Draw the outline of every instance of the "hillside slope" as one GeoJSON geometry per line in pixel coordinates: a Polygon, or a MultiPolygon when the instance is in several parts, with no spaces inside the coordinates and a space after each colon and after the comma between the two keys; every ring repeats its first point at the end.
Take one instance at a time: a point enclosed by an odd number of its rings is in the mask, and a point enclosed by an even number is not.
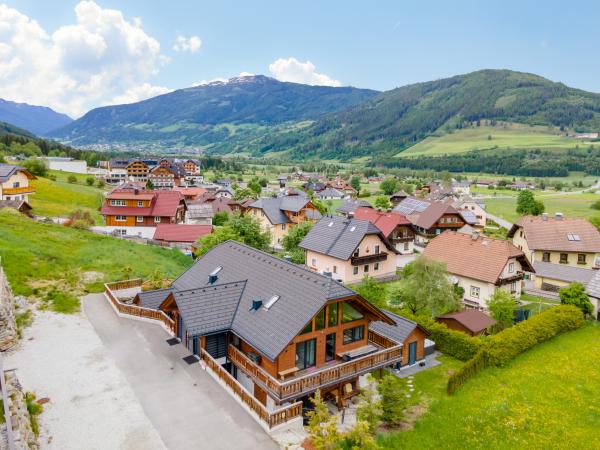
{"type": "Polygon", "coordinates": [[[328,115],[303,130],[265,140],[259,143],[258,151],[277,151],[293,149],[293,154],[297,159],[315,155],[324,158],[343,158],[372,154],[390,156],[425,138],[441,127],[451,129],[462,127],[465,121],[488,119],[539,125],[548,125],[573,128],[579,130],[596,131],[600,129],[600,95],[568,87],[561,83],[556,83],[536,75],[505,70],[484,70],[429,82],[413,84],[382,93],[363,103],[344,111],[328,115]]]}
{"type": "Polygon", "coordinates": [[[31,105],[24,103],[18,103],[0,99],[0,121],[7,122],[21,128],[38,135],[42,135],[57,128],[64,126],[73,121],[69,116],[55,111],[48,107],[31,105]]]}
{"type": "Polygon", "coordinates": [[[272,126],[289,122],[297,122],[317,119],[328,113],[335,112],[355,105],[377,94],[376,91],[346,87],[309,86],[302,84],[283,82],[259,75],[233,78],[226,82],[215,82],[179,90],[136,103],[96,108],[72,123],[52,133],[53,137],[79,145],[113,142],[162,142],[166,144],[193,145],[213,145],[240,133],[248,136],[265,132],[272,126]]]}

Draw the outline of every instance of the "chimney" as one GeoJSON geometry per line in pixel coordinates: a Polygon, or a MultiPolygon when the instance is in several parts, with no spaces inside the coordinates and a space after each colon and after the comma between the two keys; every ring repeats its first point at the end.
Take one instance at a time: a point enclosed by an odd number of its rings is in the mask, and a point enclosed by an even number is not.
{"type": "Polygon", "coordinates": [[[254,299],[253,301],[252,299],[252,304],[250,310],[251,311],[253,312],[256,311],[261,308],[262,304],[263,304],[262,300],[258,299],[254,299]]]}
{"type": "Polygon", "coordinates": [[[140,189],[136,188],[134,190],[134,195],[138,195],[139,194],[139,190],[140,189]]]}
{"type": "Polygon", "coordinates": [[[556,212],[555,215],[555,219],[558,220],[562,220],[563,218],[563,214],[560,212],[556,212]]]}
{"type": "Polygon", "coordinates": [[[542,219],[543,221],[547,221],[548,219],[548,214],[546,213],[542,213],[542,219]]]}

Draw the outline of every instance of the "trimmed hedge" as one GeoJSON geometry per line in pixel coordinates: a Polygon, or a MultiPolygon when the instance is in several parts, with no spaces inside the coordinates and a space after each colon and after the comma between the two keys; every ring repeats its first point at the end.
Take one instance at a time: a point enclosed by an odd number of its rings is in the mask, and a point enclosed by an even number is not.
{"type": "Polygon", "coordinates": [[[586,322],[580,309],[571,305],[560,305],[547,310],[529,319],[503,331],[482,342],[480,349],[463,367],[449,378],[447,388],[447,393],[452,394],[471,378],[484,368],[492,366],[500,367],[506,364],[522,353],[538,344],[548,340],[555,336],[564,332],[574,330],[581,327],[586,322]]]}
{"type": "Polygon", "coordinates": [[[481,347],[484,341],[479,337],[473,337],[463,332],[450,329],[446,325],[429,320],[428,322],[419,321],[421,325],[430,333],[430,337],[436,344],[436,349],[444,353],[454,357],[462,361],[467,361],[474,357],[481,347]]]}

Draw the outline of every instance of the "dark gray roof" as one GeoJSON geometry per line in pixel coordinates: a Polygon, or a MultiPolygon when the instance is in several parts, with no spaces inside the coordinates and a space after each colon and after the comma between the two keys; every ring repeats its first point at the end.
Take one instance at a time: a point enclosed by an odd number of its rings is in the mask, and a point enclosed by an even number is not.
{"type": "Polygon", "coordinates": [[[380,310],[397,324],[396,326],[390,325],[381,321],[372,321],[369,325],[369,330],[377,333],[387,338],[400,344],[402,344],[417,326],[417,323],[386,310],[380,310]]]}
{"type": "Polygon", "coordinates": [[[595,270],[594,273],[593,277],[591,279],[587,284],[586,290],[588,294],[592,297],[600,299],[600,270],[595,270]]]}
{"type": "Polygon", "coordinates": [[[369,207],[373,208],[371,204],[364,200],[358,199],[352,200],[347,200],[337,208],[336,207],[336,212],[346,215],[354,212],[357,208],[362,207],[369,207]]]}
{"type": "Polygon", "coordinates": [[[246,284],[245,280],[238,282],[217,285],[176,292],[174,298],[189,335],[204,335],[230,329],[246,284]]]}
{"type": "Polygon", "coordinates": [[[322,218],[323,217],[319,210],[313,209],[307,209],[305,212],[305,217],[310,220],[318,220],[322,218]]]}
{"type": "Polygon", "coordinates": [[[326,216],[315,224],[299,245],[298,247],[344,260],[348,260],[365,236],[371,234],[377,234],[391,251],[395,252],[385,237],[377,227],[367,220],[349,219],[338,216],[326,216]]]}
{"type": "Polygon", "coordinates": [[[431,205],[430,201],[420,199],[413,197],[408,197],[401,201],[392,211],[403,213],[401,214],[407,215],[415,213],[420,213],[424,211],[431,205]]]}
{"type": "Polygon", "coordinates": [[[211,203],[187,203],[187,216],[189,219],[210,218],[214,217],[214,212],[211,203]]]}
{"type": "Polygon", "coordinates": [[[579,267],[571,266],[564,264],[555,264],[537,261],[533,265],[534,269],[537,276],[540,276],[568,282],[578,282],[584,284],[588,283],[594,275],[595,271],[591,269],[587,269],[579,267]]]}
{"type": "Polygon", "coordinates": [[[144,291],[139,293],[138,297],[142,306],[147,308],[156,309],[162,304],[169,294],[174,291],[170,288],[165,289],[161,289],[149,291],[144,291]]]}
{"type": "Polygon", "coordinates": [[[327,187],[327,188],[315,194],[315,197],[320,198],[332,197],[335,198],[343,198],[345,194],[342,192],[332,187],[327,187]]]}
{"type": "MultiPolygon", "coordinates": [[[[239,298],[239,303],[230,329],[271,360],[275,359],[323,306],[327,301],[355,295],[355,292],[328,277],[313,272],[301,266],[294,264],[234,241],[228,241],[215,247],[198,259],[194,265],[173,282],[171,288],[176,292],[210,288],[208,275],[220,266],[214,286],[245,281],[245,287],[239,298]],[[254,312],[249,311],[253,300],[259,299],[266,303],[274,294],[281,297],[268,311],[262,308],[254,312]]],[[[206,302],[202,297],[199,301],[206,302]]]]}
{"type": "Polygon", "coordinates": [[[22,171],[26,171],[26,169],[20,166],[0,163],[0,182],[2,183],[8,181],[9,178],[15,173],[20,170],[22,171]]]}
{"type": "Polygon", "coordinates": [[[292,195],[290,196],[283,196],[275,198],[260,198],[248,206],[251,208],[257,208],[262,209],[269,220],[274,225],[285,223],[289,223],[292,221],[282,211],[298,212],[307,205],[310,199],[299,195],[292,195]]]}

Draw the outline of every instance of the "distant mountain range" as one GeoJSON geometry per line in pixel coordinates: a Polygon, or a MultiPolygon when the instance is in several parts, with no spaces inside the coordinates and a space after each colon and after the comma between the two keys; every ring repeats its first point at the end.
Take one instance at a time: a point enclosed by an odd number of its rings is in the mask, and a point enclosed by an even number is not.
{"type": "Polygon", "coordinates": [[[432,134],[462,127],[464,123],[484,119],[571,128],[581,131],[600,131],[600,95],[568,87],[536,75],[506,70],[482,70],[439,80],[414,84],[384,92],[348,87],[324,87],[282,82],[263,76],[241,77],[180,90],[133,104],[96,108],[81,118],[48,134],[73,145],[108,143],[133,144],[152,144],[202,147],[209,153],[247,153],[257,156],[274,151],[296,159],[314,158],[346,160],[356,157],[388,158],[432,134]]]}
{"type": "Polygon", "coordinates": [[[229,140],[245,142],[269,132],[272,128],[304,126],[303,122],[316,120],[329,113],[340,111],[356,105],[376,95],[377,91],[347,87],[312,86],[278,81],[272,78],[259,75],[233,78],[225,82],[214,82],[176,91],[133,104],[110,106],[93,109],[79,119],[60,129],[54,131],[49,135],[76,145],[103,143],[124,143],[162,142],[166,145],[172,145],[218,147],[220,143],[225,143],[227,148],[217,150],[226,151],[232,150],[229,140]]]}
{"type": "Polygon", "coordinates": [[[42,106],[37,106],[0,99],[0,121],[5,122],[24,129],[37,135],[43,135],[53,130],[64,126],[73,121],[69,116],[56,112],[50,108],[42,106]]]}

